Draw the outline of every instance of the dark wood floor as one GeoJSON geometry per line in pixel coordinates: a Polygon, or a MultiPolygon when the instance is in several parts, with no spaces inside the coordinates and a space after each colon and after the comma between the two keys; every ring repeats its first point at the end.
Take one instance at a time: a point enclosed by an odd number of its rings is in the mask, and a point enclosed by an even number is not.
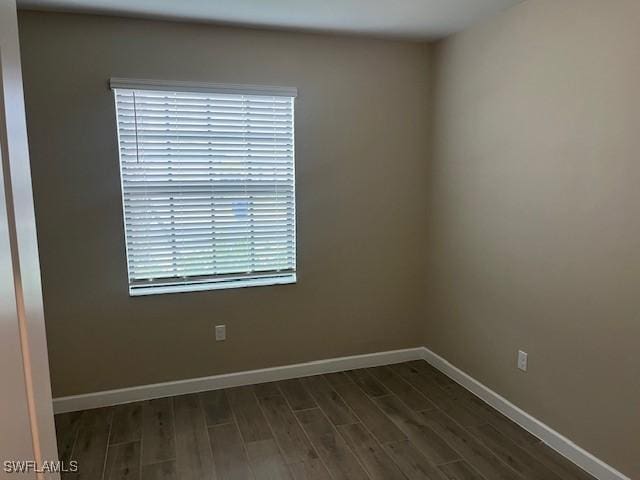
{"type": "Polygon", "coordinates": [[[483,479],[583,480],[592,478],[450,379],[422,361],[401,364],[154,400],[106,408],[56,415],[56,424],[61,460],[78,460],[81,472],[62,476],[66,479],[110,480],[291,479],[393,480],[398,479],[462,480],[483,479]]]}

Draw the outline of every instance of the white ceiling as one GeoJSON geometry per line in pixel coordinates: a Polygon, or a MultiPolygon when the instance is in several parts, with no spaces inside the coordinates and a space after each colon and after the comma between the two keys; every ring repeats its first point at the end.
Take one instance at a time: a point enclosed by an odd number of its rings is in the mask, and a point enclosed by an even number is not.
{"type": "Polygon", "coordinates": [[[473,22],[523,0],[18,0],[18,7],[25,9],[51,10],[109,14],[127,16],[161,18],[303,30],[354,33],[401,38],[422,39],[434,39],[462,30],[473,22]]]}

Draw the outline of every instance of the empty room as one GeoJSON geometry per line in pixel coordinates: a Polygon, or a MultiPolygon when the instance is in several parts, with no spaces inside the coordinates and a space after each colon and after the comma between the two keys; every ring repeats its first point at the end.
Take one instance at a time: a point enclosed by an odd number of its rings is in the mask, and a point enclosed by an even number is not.
{"type": "Polygon", "coordinates": [[[640,480],[640,271],[640,2],[635,0],[0,0],[0,289],[0,366],[3,382],[0,409],[0,479],[19,480],[640,480]]]}

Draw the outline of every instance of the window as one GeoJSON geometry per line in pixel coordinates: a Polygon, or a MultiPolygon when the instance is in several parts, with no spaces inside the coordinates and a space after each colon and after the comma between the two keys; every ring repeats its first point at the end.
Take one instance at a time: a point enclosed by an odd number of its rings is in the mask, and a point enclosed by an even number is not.
{"type": "Polygon", "coordinates": [[[115,93],[129,284],[130,295],[136,295],[290,283],[296,282],[296,247],[294,149],[294,107],[295,89],[193,84],[184,83],[167,85],[159,82],[112,79],[111,86],[115,93]]]}

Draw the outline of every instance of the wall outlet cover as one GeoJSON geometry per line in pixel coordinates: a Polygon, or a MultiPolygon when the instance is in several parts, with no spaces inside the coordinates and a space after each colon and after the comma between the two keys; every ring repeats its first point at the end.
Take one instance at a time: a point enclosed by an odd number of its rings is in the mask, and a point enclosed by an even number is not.
{"type": "Polygon", "coordinates": [[[526,372],[528,367],[528,355],[525,351],[519,350],[518,353],[518,358],[517,365],[519,369],[526,372]]]}
{"type": "Polygon", "coordinates": [[[222,341],[226,340],[226,325],[216,325],[215,328],[215,335],[216,341],[222,341]]]}

